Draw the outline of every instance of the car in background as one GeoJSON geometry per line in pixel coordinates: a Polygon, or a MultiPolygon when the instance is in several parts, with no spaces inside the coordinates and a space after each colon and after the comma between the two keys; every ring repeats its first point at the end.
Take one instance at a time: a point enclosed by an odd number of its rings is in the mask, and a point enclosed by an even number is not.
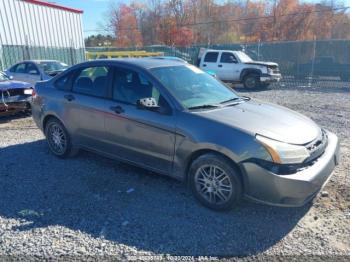
{"type": "Polygon", "coordinates": [[[0,116],[8,115],[10,114],[14,114],[21,111],[28,112],[30,111],[30,103],[33,91],[33,85],[29,83],[16,81],[12,79],[4,73],[0,71],[0,116]]]}
{"type": "Polygon", "coordinates": [[[245,86],[243,87],[252,89],[261,87],[263,88],[267,87],[272,83],[281,81],[281,76],[278,64],[273,62],[254,61],[245,53],[241,51],[223,50],[205,50],[204,52],[199,54],[198,67],[204,70],[209,70],[214,72],[221,81],[233,83],[241,83],[245,86]]]}
{"type": "Polygon", "coordinates": [[[157,57],[152,57],[152,59],[171,60],[185,63],[189,63],[187,61],[181,58],[173,56],[155,56],[157,57]]]}
{"type": "Polygon", "coordinates": [[[47,80],[66,70],[69,66],[62,62],[54,60],[28,60],[16,64],[11,67],[5,71],[7,75],[13,77],[14,80],[22,81],[30,83],[34,85],[36,82],[40,81],[47,80]]]}
{"type": "MultiPolygon", "coordinates": [[[[82,63],[74,66],[49,81],[41,81],[36,84],[32,105],[32,114],[35,122],[45,135],[50,151],[58,157],[64,158],[76,153],[79,148],[88,150],[146,168],[178,179],[188,183],[197,199],[207,207],[217,210],[227,210],[236,205],[243,196],[268,204],[286,206],[300,206],[311,200],[328,180],[339,160],[339,141],[336,135],[320,127],[309,118],[286,108],[240,96],[233,90],[194,66],[176,61],[151,59],[131,59],[99,60],[82,63]]],[[[175,192],[169,192],[169,198],[175,192]]]]}

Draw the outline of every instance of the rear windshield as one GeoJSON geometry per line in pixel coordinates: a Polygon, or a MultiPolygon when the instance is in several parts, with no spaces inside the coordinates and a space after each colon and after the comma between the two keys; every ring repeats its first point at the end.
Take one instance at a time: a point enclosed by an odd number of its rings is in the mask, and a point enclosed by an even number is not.
{"type": "Polygon", "coordinates": [[[58,71],[62,71],[68,68],[68,65],[64,63],[57,61],[42,61],[38,63],[39,67],[46,73],[48,73],[58,71]]]}

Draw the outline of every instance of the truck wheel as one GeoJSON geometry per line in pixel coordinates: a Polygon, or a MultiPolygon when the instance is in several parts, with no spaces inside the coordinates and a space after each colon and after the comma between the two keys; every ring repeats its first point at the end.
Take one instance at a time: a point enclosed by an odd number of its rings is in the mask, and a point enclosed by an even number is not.
{"type": "Polygon", "coordinates": [[[260,84],[259,76],[255,74],[250,74],[246,75],[243,79],[243,83],[244,87],[249,89],[253,89],[257,88],[260,84]]]}

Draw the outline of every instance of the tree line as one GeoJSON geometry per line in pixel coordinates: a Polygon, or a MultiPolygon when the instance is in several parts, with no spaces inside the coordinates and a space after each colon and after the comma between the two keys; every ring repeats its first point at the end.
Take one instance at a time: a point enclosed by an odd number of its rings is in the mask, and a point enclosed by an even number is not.
{"type": "Polygon", "coordinates": [[[107,29],[114,34],[112,45],[119,47],[139,47],[153,45],[187,46],[195,44],[204,44],[208,45],[243,42],[247,43],[255,42],[311,40],[332,39],[350,39],[350,17],[345,6],[334,6],[334,2],[308,3],[292,0],[255,1],[249,0],[230,0],[225,2],[210,0],[134,0],[129,4],[112,2],[107,19],[107,29]]]}

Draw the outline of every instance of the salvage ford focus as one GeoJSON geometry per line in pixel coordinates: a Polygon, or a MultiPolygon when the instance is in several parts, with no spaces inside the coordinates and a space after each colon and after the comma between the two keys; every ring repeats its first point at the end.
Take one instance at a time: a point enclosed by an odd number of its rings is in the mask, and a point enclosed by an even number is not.
{"type": "Polygon", "coordinates": [[[36,83],[32,105],[32,112],[35,122],[44,132],[50,149],[54,155],[64,158],[74,154],[81,148],[152,170],[158,173],[169,175],[188,183],[196,198],[207,207],[217,210],[227,210],[236,205],[243,196],[263,203],[284,206],[300,206],[311,200],[327,181],[339,160],[339,143],[336,135],[320,127],[307,117],[283,107],[240,96],[223,84],[194,66],[169,60],[141,59],[128,59],[126,60],[106,60],[90,61],[74,66],[50,80],[36,83]]]}

